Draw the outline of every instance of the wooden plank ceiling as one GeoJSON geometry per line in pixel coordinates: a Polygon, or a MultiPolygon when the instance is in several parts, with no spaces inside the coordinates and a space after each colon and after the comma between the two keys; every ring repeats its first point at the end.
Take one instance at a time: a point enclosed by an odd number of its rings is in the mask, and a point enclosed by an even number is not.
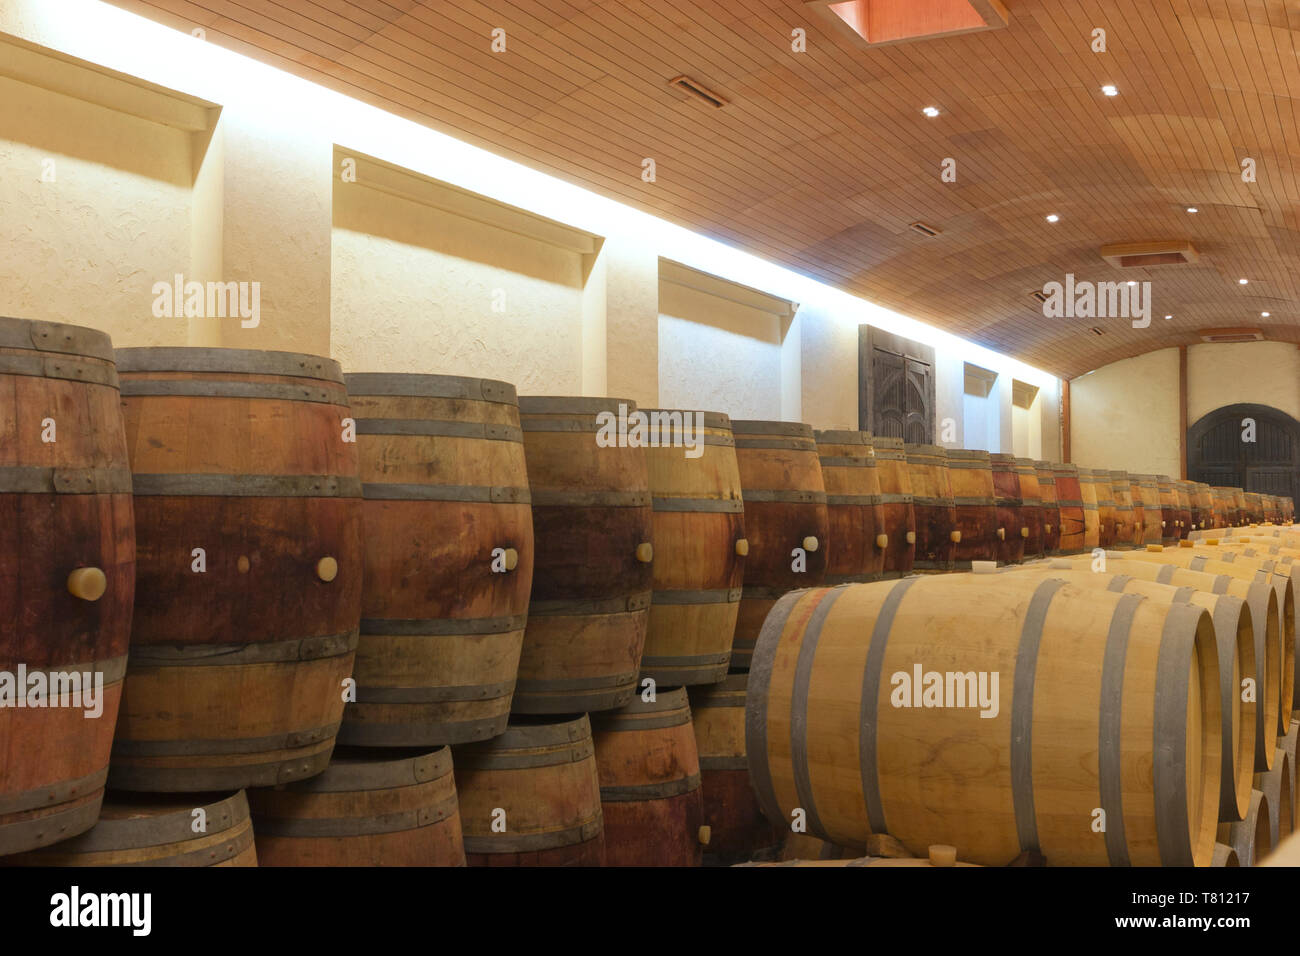
{"type": "Polygon", "coordinates": [[[1069,378],[1123,357],[1196,340],[1200,327],[1255,326],[1270,339],[1300,342],[1300,0],[1006,0],[1007,28],[867,49],[844,28],[795,0],[117,0],[121,5],[186,30],[201,25],[210,39],[763,256],[1069,378]],[[1149,279],[1153,284],[1153,325],[1134,330],[1127,319],[1047,319],[1029,293],[1072,272],[1079,280],[1149,279]],[[1201,254],[1193,265],[1118,272],[1099,257],[1103,243],[1189,239],[1201,254]],[[667,86],[682,73],[722,96],[728,105],[718,110],[667,86]],[[806,29],[807,52],[791,52],[791,30],[806,29]],[[491,52],[492,29],[506,29],[507,52],[491,52]],[[957,160],[957,182],[941,182],[940,163],[957,160]],[[1258,182],[1242,182],[1240,162],[1255,159],[1258,182]],[[1106,29],[1107,53],[1092,52],[1092,30],[1106,29]],[[929,239],[908,228],[918,219],[943,231],[929,239]],[[657,182],[640,179],[645,156],[656,159],[657,182]]]}

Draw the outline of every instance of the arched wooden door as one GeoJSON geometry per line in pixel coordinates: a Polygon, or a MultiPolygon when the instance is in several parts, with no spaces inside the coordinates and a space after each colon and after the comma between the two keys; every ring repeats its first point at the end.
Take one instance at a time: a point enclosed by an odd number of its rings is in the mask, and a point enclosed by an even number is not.
{"type": "Polygon", "coordinates": [[[1300,423],[1279,409],[1257,404],[1238,404],[1219,408],[1200,419],[1188,429],[1188,475],[1190,479],[1215,485],[1240,487],[1248,491],[1287,496],[1295,499],[1300,488],[1300,423]],[[1245,440],[1247,419],[1255,421],[1254,441],[1245,440]]]}

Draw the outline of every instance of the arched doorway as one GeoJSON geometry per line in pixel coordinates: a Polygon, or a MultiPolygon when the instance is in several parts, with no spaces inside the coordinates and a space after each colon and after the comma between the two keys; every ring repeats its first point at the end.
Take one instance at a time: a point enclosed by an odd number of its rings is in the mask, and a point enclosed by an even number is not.
{"type": "Polygon", "coordinates": [[[1278,409],[1258,404],[1237,404],[1219,408],[1203,417],[1188,429],[1188,478],[1213,485],[1240,487],[1248,491],[1287,496],[1295,499],[1300,488],[1300,422],[1278,409]],[[1255,421],[1254,442],[1244,440],[1245,418],[1255,421]]]}

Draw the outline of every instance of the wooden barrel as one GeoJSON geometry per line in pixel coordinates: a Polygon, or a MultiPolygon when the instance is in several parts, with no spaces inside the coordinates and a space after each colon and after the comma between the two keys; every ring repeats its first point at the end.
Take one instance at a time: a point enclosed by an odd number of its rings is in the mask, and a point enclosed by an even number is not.
{"type": "Polygon", "coordinates": [[[1061,550],[1061,511],[1057,496],[1056,485],[1056,476],[1052,463],[1045,461],[1035,461],[1034,466],[1039,485],[1043,524],[1044,554],[1049,555],[1058,554],[1061,550]]]}
{"type": "Polygon", "coordinates": [[[1258,717],[1255,699],[1242,702],[1242,682],[1247,679],[1258,685],[1255,657],[1255,630],[1249,605],[1242,598],[1198,589],[1193,585],[1175,586],[1142,579],[1123,573],[1097,573],[1090,569],[1075,569],[1069,560],[1057,560],[1008,570],[1002,573],[1033,573],[1060,578],[1079,588],[1138,594],[1158,603],[1191,603],[1204,608],[1211,614],[1218,660],[1221,727],[1222,731],[1218,820],[1239,820],[1244,815],[1254,777],[1258,717]]]}
{"type": "Polygon", "coordinates": [[[505,731],[522,644],[533,570],[532,516],[515,388],[505,382],[448,376],[404,374],[353,374],[346,376],[357,433],[365,531],[361,629],[355,665],[356,700],[346,708],[338,742],[365,746],[426,747],[483,739],[505,731]]]}
{"type": "Polygon", "coordinates": [[[956,526],[955,504],[952,491],[945,448],[933,445],[905,444],[905,450],[912,489],[912,496],[916,519],[916,549],[913,567],[918,570],[931,571],[951,571],[954,567],[955,546],[961,538],[956,526]]]}
{"type": "Polygon", "coordinates": [[[1019,477],[1022,503],[1022,519],[1026,530],[1024,554],[1027,557],[1039,557],[1045,554],[1044,541],[1044,523],[1041,492],[1038,481],[1037,472],[1032,460],[1024,458],[1015,458],[1016,470],[1019,477]]]}
{"type": "Polygon", "coordinates": [[[885,551],[888,543],[879,477],[871,434],[857,431],[814,431],[827,498],[830,547],[827,558],[826,583],[834,584],[876,580],[882,576],[885,551]]]}
{"type": "Polygon", "coordinates": [[[1235,504],[1228,489],[1212,485],[1211,489],[1214,500],[1215,529],[1230,529],[1235,523],[1234,519],[1235,513],[1235,504]]]}
{"type": "Polygon", "coordinates": [[[956,531],[961,535],[954,548],[954,562],[957,567],[969,569],[972,561],[991,561],[997,558],[997,536],[998,518],[990,454],[984,450],[947,449],[949,478],[954,502],[956,531]]]}
{"type": "Polygon", "coordinates": [[[1125,471],[1110,471],[1111,485],[1115,511],[1115,548],[1120,549],[1130,549],[1141,543],[1129,474],[1125,471]]]}
{"type": "Polygon", "coordinates": [[[622,709],[592,718],[605,834],[607,866],[699,866],[711,834],[704,817],[699,758],[686,689],[658,689],[651,702],[640,695],[622,709]]]}
{"type": "Polygon", "coordinates": [[[1298,787],[1300,783],[1300,772],[1297,768],[1297,738],[1300,733],[1300,722],[1293,719],[1287,734],[1278,741],[1278,747],[1286,752],[1290,762],[1291,774],[1290,780],[1292,799],[1292,829],[1300,829],[1300,791],[1298,787]]]}
{"type": "Polygon", "coordinates": [[[1234,487],[1231,490],[1234,498],[1235,512],[1238,526],[1245,526],[1251,523],[1249,506],[1244,489],[1234,487]]]}
{"type": "Polygon", "coordinates": [[[1178,505],[1178,535],[1180,540],[1185,539],[1191,530],[1192,518],[1192,495],[1190,491],[1190,483],[1182,479],[1176,479],[1172,482],[1178,505]]]}
{"type": "Polygon", "coordinates": [[[706,850],[706,855],[727,862],[749,858],[757,850],[779,844],[779,833],[775,826],[764,817],[750,785],[745,750],[744,717],[748,674],[732,674],[716,685],[689,687],[689,701],[699,760],[704,819],[711,830],[711,838],[706,850]]]}
{"type": "MultiPolygon", "coordinates": [[[[1192,570],[1172,564],[1133,559],[1134,552],[1108,552],[1103,571],[1180,588],[1192,587],[1209,594],[1229,594],[1242,600],[1249,606],[1254,638],[1253,662],[1256,683],[1253,703],[1242,701],[1245,708],[1253,707],[1255,723],[1255,753],[1252,771],[1264,770],[1270,766],[1277,739],[1276,716],[1280,697],[1281,621],[1277,592],[1268,581],[1236,578],[1226,574],[1214,574],[1192,570]]],[[[1068,561],[1073,569],[1096,573],[1098,568],[1093,558],[1080,557],[1068,561]]]]}
{"type": "Polygon", "coordinates": [[[903,439],[878,436],[872,438],[880,484],[886,536],[882,566],[883,576],[887,578],[900,577],[912,572],[915,556],[916,520],[909,469],[903,439]]]}
{"type": "Polygon", "coordinates": [[[589,720],[585,714],[575,718],[514,717],[506,733],[492,740],[453,747],[456,787],[467,862],[471,866],[602,866],[605,860],[600,788],[589,720]]]}
{"type": "Polygon", "coordinates": [[[1134,493],[1136,510],[1136,498],[1140,496],[1142,503],[1142,518],[1143,530],[1140,543],[1144,546],[1148,544],[1160,544],[1163,538],[1162,515],[1159,486],[1157,476],[1149,474],[1129,476],[1138,480],[1134,493]]]}
{"type": "Polygon", "coordinates": [[[260,866],[464,866],[466,861],[450,749],[444,746],[434,751],[374,750],[338,747],[326,771],[308,780],[249,792],[249,802],[255,826],[260,866]]]}
{"type": "Polygon", "coordinates": [[[141,791],[229,790],[288,782],[323,771],[335,742],[358,638],[362,581],[362,505],[356,442],[350,441],[349,402],[339,365],[331,359],[285,352],[197,348],[134,348],[117,350],[128,448],[132,465],[137,536],[137,587],[128,667],[109,774],[110,787],[141,791]]]}
{"type": "Polygon", "coordinates": [[[861,858],[861,852],[852,848],[839,846],[804,833],[794,832],[785,832],[777,859],[782,862],[819,860],[832,861],[845,861],[861,858]]]}
{"type": "Polygon", "coordinates": [[[1290,757],[1284,749],[1277,748],[1273,765],[1270,771],[1254,774],[1254,787],[1266,796],[1268,808],[1268,821],[1271,846],[1277,846],[1294,830],[1294,810],[1293,797],[1294,773],[1290,757]]]}
{"type": "Polygon", "coordinates": [[[1097,500],[1099,541],[1099,546],[1105,549],[1114,548],[1116,541],[1116,522],[1118,518],[1113,484],[1109,471],[1104,469],[1084,469],[1090,473],[1097,500]]]}
{"type": "Polygon", "coordinates": [[[1247,507],[1249,520],[1253,523],[1257,524],[1264,521],[1264,516],[1262,504],[1262,498],[1259,493],[1251,492],[1246,492],[1245,496],[1247,507]]]}
{"type": "Polygon", "coordinates": [[[1162,534],[1161,542],[1165,544],[1176,544],[1180,538],[1179,527],[1179,513],[1178,500],[1175,487],[1167,475],[1157,475],[1157,485],[1161,508],[1162,534]]]}
{"type": "Polygon", "coordinates": [[[653,581],[652,510],[645,448],[626,433],[638,413],[635,404],[622,398],[520,397],[520,413],[531,494],[535,553],[531,598],[512,708],[515,713],[573,713],[611,709],[624,705],[635,692],[649,617],[653,581]],[[626,421],[621,437],[616,426],[626,421]]]}
{"type": "Polygon", "coordinates": [[[1056,480],[1057,504],[1060,512],[1061,532],[1059,548],[1063,554],[1074,554],[1085,550],[1085,518],[1083,494],[1080,485],[1079,471],[1076,465],[1065,463],[1053,464],[1053,473],[1056,480]]]}
{"type": "Polygon", "coordinates": [[[5,865],[51,867],[107,867],[116,866],[179,867],[250,867],[259,865],[247,798],[242,790],[230,795],[198,794],[178,795],[115,793],[105,800],[98,823],[88,832],[45,849],[2,859],[5,865]]]}
{"type": "Polygon", "coordinates": [[[1134,527],[1133,532],[1133,547],[1142,547],[1145,543],[1147,512],[1146,508],[1147,492],[1143,484],[1143,476],[1129,472],[1128,476],[1130,497],[1132,502],[1134,527]]]}
{"type": "Polygon", "coordinates": [[[809,833],[841,845],[863,847],[869,833],[889,833],[915,854],[943,837],[976,864],[1003,865],[1032,850],[1056,865],[1207,865],[1212,857],[1219,801],[1221,736],[1218,663],[1213,624],[1207,611],[1190,603],[1159,604],[1140,595],[1084,590],[1057,579],[1010,573],[933,576],[801,591],[782,598],[769,617],[754,657],[747,709],[747,750],[754,787],[769,819],[786,819],[795,807],[805,810],[809,833]],[[1106,835],[1100,839],[1087,824],[1098,807],[1106,812],[1106,835]],[[1006,694],[993,694],[995,675],[1006,694]]]}
{"type": "Polygon", "coordinates": [[[1213,494],[1208,484],[1200,482],[1191,482],[1194,492],[1194,513],[1193,518],[1194,526],[1193,530],[1205,530],[1214,526],[1214,509],[1213,494]]]}
{"type": "Polygon", "coordinates": [[[1231,846],[1235,852],[1240,866],[1248,867],[1257,865],[1270,854],[1273,845],[1271,841],[1270,810],[1267,797],[1257,789],[1252,791],[1247,813],[1242,821],[1219,824],[1217,830],[1217,842],[1231,846]]]}
{"type": "Polygon", "coordinates": [[[60,706],[0,706],[0,856],[33,849],[85,832],[98,818],[121,693],[131,621],[135,574],[135,544],[130,477],[111,340],[105,333],[75,326],[0,318],[0,543],[0,667],[25,700],[36,674],[56,690],[44,699],[60,706]]]}
{"type": "Polygon", "coordinates": [[[743,592],[733,644],[731,668],[747,670],[754,645],[766,615],[779,597],[791,589],[815,586],[823,582],[831,546],[825,487],[812,426],[800,423],[746,420],[733,422],[744,504],[746,535],[750,545],[745,568],[743,592]]]}
{"type": "Polygon", "coordinates": [[[996,538],[996,560],[1001,564],[1017,564],[1023,560],[1028,531],[1023,515],[1023,500],[1021,496],[1021,481],[1014,456],[1000,453],[990,454],[992,475],[994,484],[997,519],[996,538]]]}
{"type": "Polygon", "coordinates": [[[831,856],[814,856],[810,858],[785,857],[775,862],[755,862],[740,864],[736,866],[769,867],[891,867],[970,867],[979,865],[956,860],[956,847],[944,845],[930,846],[927,857],[886,857],[858,856],[853,851],[840,848],[814,840],[808,840],[813,844],[819,844],[836,853],[831,856]]]}
{"type": "Polygon", "coordinates": [[[1084,550],[1091,551],[1101,546],[1101,522],[1098,501],[1098,490],[1091,469],[1078,468],[1081,496],[1084,503],[1084,550]]]}
{"type": "Polygon", "coordinates": [[[653,594],[640,673],[663,685],[711,684],[726,676],[738,612],[748,543],[744,529],[744,506],[730,418],[720,413],[654,409],[647,412],[660,441],[646,450],[653,515],[653,594]]]}
{"type": "Polygon", "coordinates": [[[1235,851],[1232,847],[1225,844],[1216,842],[1214,853],[1211,864],[1212,867],[1237,867],[1240,865],[1235,851]]]}

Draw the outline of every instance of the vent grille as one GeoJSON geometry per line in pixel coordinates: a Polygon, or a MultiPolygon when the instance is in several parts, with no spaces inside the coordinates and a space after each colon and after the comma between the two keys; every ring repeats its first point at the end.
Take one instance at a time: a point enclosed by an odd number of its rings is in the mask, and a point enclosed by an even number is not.
{"type": "Polygon", "coordinates": [[[1265,337],[1261,329],[1255,328],[1239,327],[1235,328],[1214,328],[1198,330],[1198,335],[1203,342],[1210,343],[1225,343],[1240,342],[1263,341],[1265,337]]]}
{"type": "Polygon", "coordinates": [[[919,221],[909,224],[909,227],[916,232],[927,237],[934,237],[941,234],[941,230],[922,222],[919,221]]]}
{"type": "Polygon", "coordinates": [[[1158,266],[1181,265],[1195,263],[1200,256],[1191,243],[1183,240],[1167,240],[1163,241],[1109,244],[1100,249],[1101,257],[1113,266],[1120,269],[1147,268],[1158,266]]]}
{"type": "Polygon", "coordinates": [[[1093,334],[1099,336],[1105,335],[1103,329],[1099,327],[1092,327],[1088,330],[1093,334]]]}
{"type": "Polygon", "coordinates": [[[681,75],[670,80],[668,85],[681,91],[715,108],[721,108],[727,105],[727,101],[721,96],[709,90],[685,75],[681,75]]]}
{"type": "Polygon", "coordinates": [[[1033,290],[1028,294],[1039,303],[1046,303],[1049,298],[1047,294],[1040,290],[1033,290]]]}

